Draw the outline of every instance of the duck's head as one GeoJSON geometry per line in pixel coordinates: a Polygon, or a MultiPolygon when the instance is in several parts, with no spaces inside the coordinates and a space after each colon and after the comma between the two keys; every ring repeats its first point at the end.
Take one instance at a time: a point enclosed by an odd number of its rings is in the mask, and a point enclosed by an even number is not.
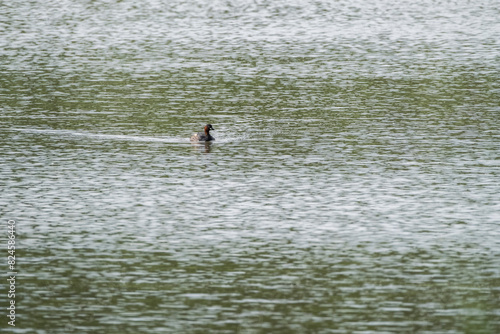
{"type": "Polygon", "coordinates": [[[214,130],[214,129],[211,124],[207,124],[204,128],[204,129],[207,134],[210,130],[214,130]]]}

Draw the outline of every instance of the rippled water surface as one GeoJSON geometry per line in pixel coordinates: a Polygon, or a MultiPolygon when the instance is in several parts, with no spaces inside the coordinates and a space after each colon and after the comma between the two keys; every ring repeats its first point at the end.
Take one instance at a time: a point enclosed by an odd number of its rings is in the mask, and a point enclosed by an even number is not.
{"type": "MultiPolygon", "coordinates": [[[[372,1],[226,0],[11,1],[0,5],[0,174],[2,227],[12,218],[17,224],[16,328],[9,326],[3,310],[1,326],[15,333],[500,333],[500,6],[497,1],[372,1]],[[208,145],[189,142],[189,136],[211,122],[216,141],[208,145]]],[[[2,289],[2,310],[8,302],[2,289]]]]}

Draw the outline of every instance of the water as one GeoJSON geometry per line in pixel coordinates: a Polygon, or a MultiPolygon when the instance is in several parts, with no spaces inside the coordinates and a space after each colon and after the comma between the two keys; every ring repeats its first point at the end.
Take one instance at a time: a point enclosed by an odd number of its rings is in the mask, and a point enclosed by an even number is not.
{"type": "MultiPolygon", "coordinates": [[[[1,213],[4,229],[11,218],[17,225],[16,328],[9,326],[3,311],[2,328],[18,333],[500,333],[500,8],[495,1],[340,1],[96,1],[16,1],[0,7],[0,70],[1,213]],[[208,145],[189,143],[189,136],[211,122],[216,141],[208,145]]],[[[7,306],[6,285],[2,285],[2,308],[7,306]]]]}

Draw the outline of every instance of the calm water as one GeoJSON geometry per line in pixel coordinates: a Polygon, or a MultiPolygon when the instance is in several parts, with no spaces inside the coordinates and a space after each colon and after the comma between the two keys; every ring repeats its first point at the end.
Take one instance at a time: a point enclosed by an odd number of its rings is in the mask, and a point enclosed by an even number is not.
{"type": "MultiPolygon", "coordinates": [[[[16,328],[7,325],[6,311],[2,312],[1,327],[15,333],[500,333],[500,6],[497,1],[370,1],[226,0],[12,1],[0,6],[0,172],[2,229],[13,218],[17,225],[16,328]],[[216,141],[209,145],[190,143],[188,137],[207,123],[214,124],[216,141]]],[[[7,285],[2,279],[1,306],[5,311],[7,285]]],[[[2,258],[6,261],[6,233],[2,233],[2,258]]]]}

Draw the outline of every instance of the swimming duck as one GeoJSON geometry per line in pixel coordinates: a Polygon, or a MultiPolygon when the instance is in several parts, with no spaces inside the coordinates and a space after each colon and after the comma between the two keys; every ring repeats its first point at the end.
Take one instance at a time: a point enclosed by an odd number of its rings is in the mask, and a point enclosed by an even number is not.
{"type": "Polygon", "coordinates": [[[191,136],[190,140],[193,141],[212,141],[216,139],[214,137],[210,135],[209,131],[214,129],[211,124],[207,124],[204,128],[204,133],[201,132],[195,133],[191,136]]]}

